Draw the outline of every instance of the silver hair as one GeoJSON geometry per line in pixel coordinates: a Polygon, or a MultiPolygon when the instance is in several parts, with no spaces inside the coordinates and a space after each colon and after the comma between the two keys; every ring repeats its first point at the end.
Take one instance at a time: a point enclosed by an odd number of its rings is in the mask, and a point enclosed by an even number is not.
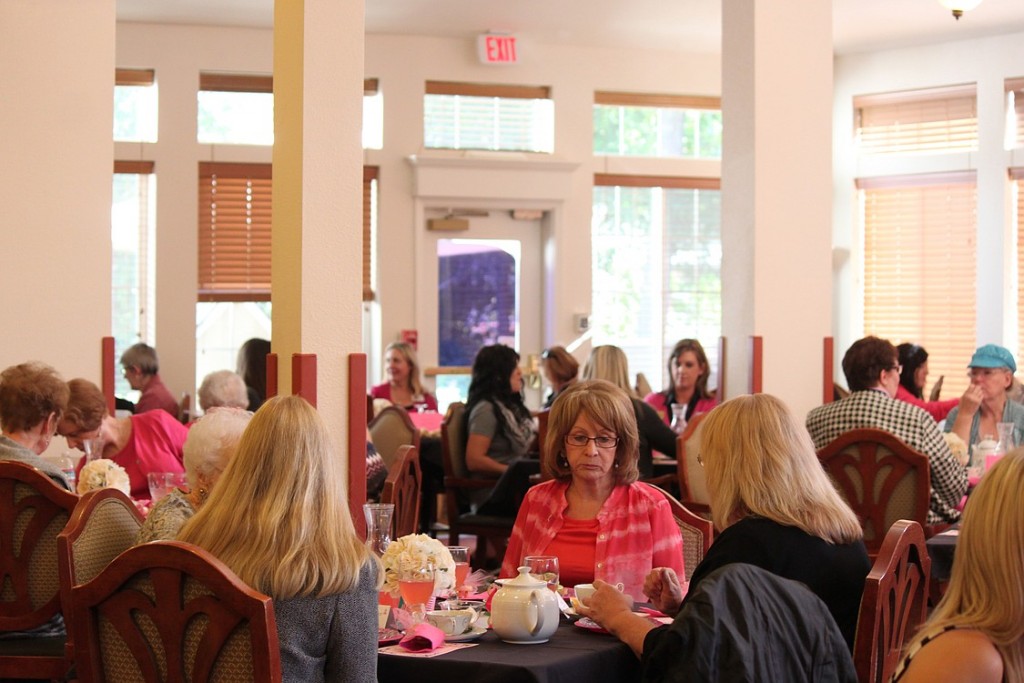
{"type": "Polygon", "coordinates": [[[202,475],[209,480],[215,479],[224,469],[234,454],[239,441],[254,413],[245,410],[234,408],[214,408],[191,425],[184,446],[184,465],[190,490],[198,486],[198,476],[202,475]]]}
{"type": "Polygon", "coordinates": [[[215,407],[232,407],[244,409],[248,407],[249,401],[247,390],[244,380],[236,373],[229,370],[221,370],[207,374],[198,390],[198,401],[201,409],[205,412],[215,407]]]}

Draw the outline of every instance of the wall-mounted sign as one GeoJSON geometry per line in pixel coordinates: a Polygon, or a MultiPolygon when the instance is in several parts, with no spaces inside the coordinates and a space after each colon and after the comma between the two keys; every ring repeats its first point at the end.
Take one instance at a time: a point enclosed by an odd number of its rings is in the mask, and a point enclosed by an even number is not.
{"type": "Polygon", "coordinates": [[[487,33],[478,36],[478,56],[481,64],[502,65],[518,63],[518,55],[515,35],[487,33]]]}

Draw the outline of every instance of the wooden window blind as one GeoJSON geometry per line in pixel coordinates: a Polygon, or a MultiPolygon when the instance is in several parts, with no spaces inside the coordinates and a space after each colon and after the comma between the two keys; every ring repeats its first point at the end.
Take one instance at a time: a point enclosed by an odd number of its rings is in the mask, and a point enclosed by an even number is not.
{"type": "Polygon", "coordinates": [[[973,171],[968,173],[858,180],[864,226],[864,334],[880,336],[896,344],[907,341],[919,344],[928,350],[931,382],[944,375],[943,397],[959,396],[967,386],[965,367],[975,347],[976,265],[976,185],[973,171]]]}
{"type": "Polygon", "coordinates": [[[1013,112],[1012,124],[1007,122],[1011,129],[1007,131],[1007,139],[1011,144],[1007,147],[1024,147],[1024,78],[1018,78],[1005,80],[1008,108],[1013,112]]]}
{"type": "Polygon", "coordinates": [[[268,75],[221,73],[204,72],[200,74],[200,90],[205,91],[232,92],[268,93],[273,93],[273,77],[268,75]]]}
{"type": "Polygon", "coordinates": [[[152,86],[155,82],[155,70],[151,69],[133,69],[119,68],[115,70],[115,86],[152,86]]]}
{"type": "Polygon", "coordinates": [[[490,97],[520,99],[550,99],[550,88],[546,86],[529,86],[498,84],[482,84],[436,81],[426,81],[425,94],[430,95],[451,95],[477,97],[490,97]]]}
{"type": "Polygon", "coordinates": [[[217,163],[202,162],[199,168],[199,212],[198,301],[269,301],[271,290],[271,222],[272,164],[217,163]]]}
{"type": "Polygon", "coordinates": [[[1019,346],[1016,357],[1020,358],[1020,349],[1024,347],[1024,168],[1012,168],[1009,175],[1014,182],[1016,194],[1017,260],[1017,310],[1018,342],[1019,346]]]}
{"type": "Polygon", "coordinates": [[[363,166],[363,191],[362,248],[363,302],[375,300],[374,281],[376,241],[377,193],[379,168],[372,166],[363,166]]]}
{"type": "Polygon", "coordinates": [[[664,107],[690,109],[704,109],[717,110],[721,109],[721,97],[632,93],[626,92],[596,91],[594,103],[600,105],[654,107],[660,108],[664,107]]]}
{"type": "Polygon", "coordinates": [[[626,175],[615,174],[594,174],[594,186],[648,187],[657,187],[679,189],[721,190],[721,178],[670,176],[626,175]]]}
{"type": "Polygon", "coordinates": [[[905,154],[939,152],[971,151],[977,149],[976,87],[972,85],[854,97],[856,135],[861,154],[905,154]]]}

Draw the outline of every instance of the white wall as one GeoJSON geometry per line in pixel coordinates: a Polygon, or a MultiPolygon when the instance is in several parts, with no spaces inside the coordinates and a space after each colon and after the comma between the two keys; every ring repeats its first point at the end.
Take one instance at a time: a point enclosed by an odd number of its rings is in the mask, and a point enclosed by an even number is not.
{"type": "Polygon", "coordinates": [[[1016,277],[1013,234],[1013,208],[1009,204],[1010,186],[1005,169],[1024,164],[1024,150],[1007,151],[1003,150],[1004,78],[1024,77],[1024,33],[984,39],[845,56],[835,59],[834,138],[834,259],[834,328],[836,333],[837,379],[842,377],[838,361],[851,343],[863,335],[863,297],[861,253],[863,236],[858,225],[854,177],[879,174],[877,168],[866,163],[859,168],[853,147],[853,96],[967,83],[977,83],[979,131],[978,152],[926,156],[902,167],[890,167],[884,173],[919,173],[977,169],[978,215],[977,266],[977,343],[1000,343],[1017,350],[1015,281],[1016,277]]]}

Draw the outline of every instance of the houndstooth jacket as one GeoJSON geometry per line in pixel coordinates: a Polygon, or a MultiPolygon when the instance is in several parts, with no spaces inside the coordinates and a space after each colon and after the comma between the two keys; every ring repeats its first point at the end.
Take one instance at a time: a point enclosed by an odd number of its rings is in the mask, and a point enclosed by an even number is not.
{"type": "Polygon", "coordinates": [[[875,428],[890,432],[911,447],[927,456],[929,460],[931,487],[928,523],[953,522],[960,518],[960,512],[956,509],[968,487],[966,468],[959,463],[948,447],[934,419],[921,408],[892,398],[883,390],[869,389],[854,392],[847,398],[815,408],[808,415],[806,423],[816,449],[820,449],[845,432],[861,428],[875,428]]]}

